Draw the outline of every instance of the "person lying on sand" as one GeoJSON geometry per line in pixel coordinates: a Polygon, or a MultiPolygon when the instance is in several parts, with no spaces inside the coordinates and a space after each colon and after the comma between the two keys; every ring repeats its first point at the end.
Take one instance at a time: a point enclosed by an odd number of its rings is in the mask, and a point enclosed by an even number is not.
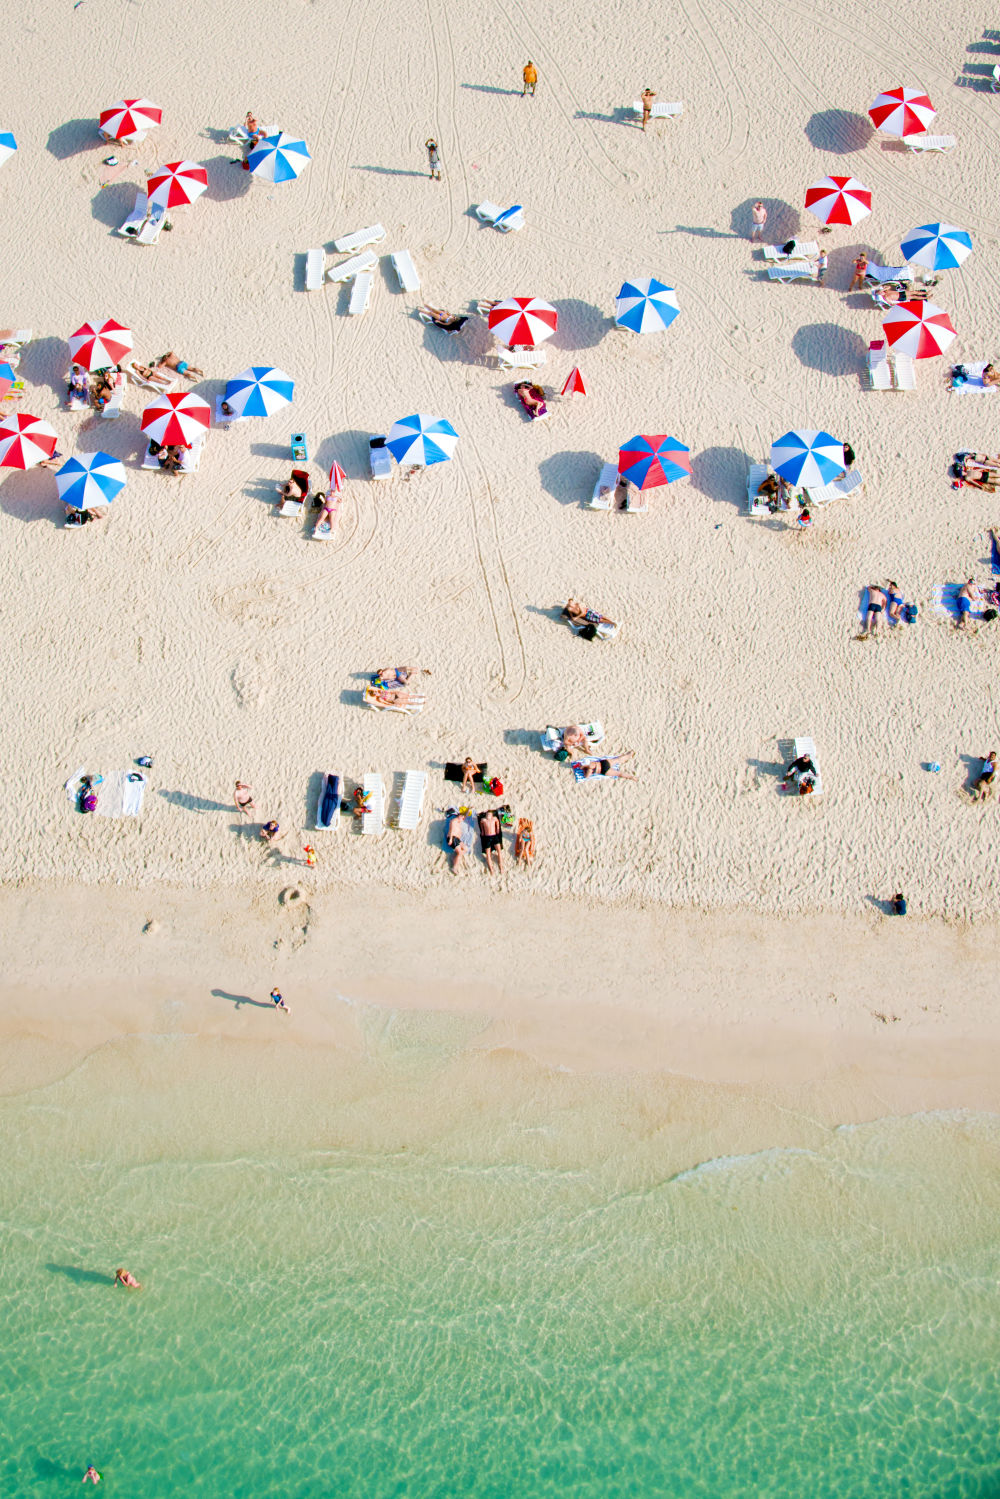
{"type": "Polygon", "coordinates": [[[959,590],[956,601],[958,613],[956,624],[956,629],[964,629],[972,609],[973,603],[981,602],[981,595],[971,576],[959,590]]]}
{"type": "Polygon", "coordinates": [[[868,606],[864,622],[864,628],[869,634],[874,635],[882,623],[882,617],[888,601],[885,591],[879,585],[868,585],[868,606]]]}
{"type": "Polygon", "coordinates": [[[620,768],[622,762],[634,759],[634,751],[630,750],[605,759],[593,760],[583,766],[583,778],[587,779],[597,776],[614,779],[626,779],[637,780],[638,776],[620,768]]]}
{"type": "Polygon", "coordinates": [[[502,828],[496,812],[491,809],[478,815],[482,853],[491,876],[494,872],[502,873],[502,828]],[[497,870],[494,870],[493,857],[495,852],[497,870]]]}
{"type": "Polygon", "coordinates": [[[445,833],[445,843],[451,859],[450,867],[452,872],[456,872],[465,852],[464,833],[465,817],[459,813],[456,807],[448,807],[446,813],[447,822],[445,833]]]}

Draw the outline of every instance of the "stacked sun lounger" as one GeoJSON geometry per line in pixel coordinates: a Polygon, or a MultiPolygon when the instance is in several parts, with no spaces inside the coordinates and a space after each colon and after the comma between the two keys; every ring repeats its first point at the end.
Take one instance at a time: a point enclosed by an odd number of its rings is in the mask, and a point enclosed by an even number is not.
{"type": "Polygon", "coordinates": [[[595,485],[590,499],[587,503],[587,508],[605,511],[611,511],[614,501],[614,493],[618,477],[618,466],[616,462],[610,461],[603,465],[595,485]]]}
{"type": "Polygon", "coordinates": [[[779,264],[767,266],[767,275],[770,280],[785,282],[797,279],[804,279],[815,280],[817,275],[817,267],[814,262],[806,260],[786,260],[779,264]]]}
{"type": "Polygon", "coordinates": [[[419,823],[428,778],[426,772],[418,771],[406,771],[399,799],[396,827],[402,830],[415,830],[419,823]]]}

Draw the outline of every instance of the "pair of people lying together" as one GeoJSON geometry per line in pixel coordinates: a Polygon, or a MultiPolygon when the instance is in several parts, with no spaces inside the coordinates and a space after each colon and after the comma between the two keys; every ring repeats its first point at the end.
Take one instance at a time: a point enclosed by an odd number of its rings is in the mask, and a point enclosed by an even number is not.
{"type": "Polygon", "coordinates": [[[535,420],[548,415],[544,389],[536,383],[526,380],[517,382],[514,386],[514,391],[531,420],[535,420]]]}

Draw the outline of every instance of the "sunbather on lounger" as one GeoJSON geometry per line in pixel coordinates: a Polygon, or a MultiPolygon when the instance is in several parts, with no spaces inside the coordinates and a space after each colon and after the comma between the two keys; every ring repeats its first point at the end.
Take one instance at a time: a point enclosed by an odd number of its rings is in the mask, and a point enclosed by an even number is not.
{"type": "Polygon", "coordinates": [[[575,750],[585,752],[590,749],[590,741],[581,726],[573,724],[566,727],[563,732],[562,738],[563,748],[571,752],[575,750]]]}
{"type": "Polygon", "coordinates": [[[281,486],[280,493],[282,501],[291,500],[297,502],[304,502],[308,499],[310,491],[309,476],[304,470],[293,470],[289,479],[281,486]]]}
{"type": "Polygon", "coordinates": [[[814,763],[808,755],[803,755],[791,763],[786,769],[782,786],[786,787],[789,781],[802,793],[806,786],[810,791],[815,784],[818,774],[814,763]]]}
{"type": "Polygon", "coordinates": [[[434,308],[426,305],[418,308],[417,313],[423,322],[439,327],[451,333],[459,332],[468,320],[468,315],[453,314],[445,310],[434,308]]]}
{"type": "Polygon", "coordinates": [[[68,406],[81,399],[86,400],[89,395],[89,380],[86,372],[79,365],[74,363],[71,367],[67,390],[66,404],[68,406]]]}
{"type": "Polygon", "coordinates": [[[583,766],[583,778],[587,779],[597,776],[614,779],[625,779],[638,780],[637,776],[629,771],[625,771],[620,768],[622,762],[632,759],[635,752],[630,750],[608,758],[599,760],[592,760],[583,766]]]}
{"type": "Polygon", "coordinates": [[[175,475],[181,472],[183,460],[182,450],[179,445],[171,445],[161,449],[157,456],[160,467],[169,473],[175,475]]]}
{"type": "Polygon", "coordinates": [[[101,371],[93,392],[94,405],[99,411],[103,411],[113,394],[121,377],[120,367],[116,366],[114,368],[101,371]]]}
{"type": "Polygon", "coordinates": [[[542,387],[529,381],[519,381],[514,386],[514,391],[532,421],[548,414],[545,399],[545,393],[542,387]]]}
{"type": "Polygon", "coordinates": [[[147,382],[167,389],[174,384],[172,377],[155,366],[149,366],[133,361],[132,368],[135,374],[141,379],[147,382]]]}
{"type": "Polygon", "coordinates": [[[407,688],[382,688],[370,687],[366,692],[365,696],[368,703],[376,707],[405,706],[415,701],[422,703],[424,699],[415,699],[415,695],[407,688]]]}
{"type": "Polygon", "coordinates": [[[319,504],[319,510],[314,527],[314,533],[327,524],[332,531],[336,524],[343,496],[342,492],[331,488],[321,499],[317,496],[314,500],[314,504],[319,504]]]}
{"type": "Polygon", "coordinates": [[[205,372],[200,368],[192,365],[180,358],[171,350],[156,361],[156,366],[164,366],[177,372],[192,380],[197,377],[204,377],[205,372]]]}
{"type": "Polygon", "coordinates": [[[584,606],[577,600],[570,598],[561,613],[574,629],[581,629],[587,625],[602,625],[614,626],[614,621],[584,606]]]}

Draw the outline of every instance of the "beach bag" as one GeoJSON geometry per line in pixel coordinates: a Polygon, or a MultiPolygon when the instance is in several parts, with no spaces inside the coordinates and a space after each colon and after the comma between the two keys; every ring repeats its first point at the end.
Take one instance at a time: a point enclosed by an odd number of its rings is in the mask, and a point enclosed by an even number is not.
{"type": "Polygon", "coordinates": [[[1000,612],[995,608],[987,608],[982,615],[983,620],[989,622],[995,620],[1000,612]]]}
{"type": "Polygon", "coordinates": [[[554,756],[555,760],[561,763],[567,761],[570,757],[570,752],[564,748],[561,748],[556,751],[554,756]]]}
{"type": "Polygon", "coordinates": [[[98,800],[97,793],[90,788],[80,797],[80,811],[86,813],[93,813],[96,809],[98,800]]]}
{"type": "Polygon", "coordinates": [[[782,254],[789,255],[793,252],[796,246],[796,241],[793,239],[785,243],[782,247],[782,254]]]}
{"type": "Polygon", "coordinates": [[[592,640],[596,638],[598,632],[596,624],[589,623],[582,627],[579,632],[580,637],[587,640],[592,640]]]}

